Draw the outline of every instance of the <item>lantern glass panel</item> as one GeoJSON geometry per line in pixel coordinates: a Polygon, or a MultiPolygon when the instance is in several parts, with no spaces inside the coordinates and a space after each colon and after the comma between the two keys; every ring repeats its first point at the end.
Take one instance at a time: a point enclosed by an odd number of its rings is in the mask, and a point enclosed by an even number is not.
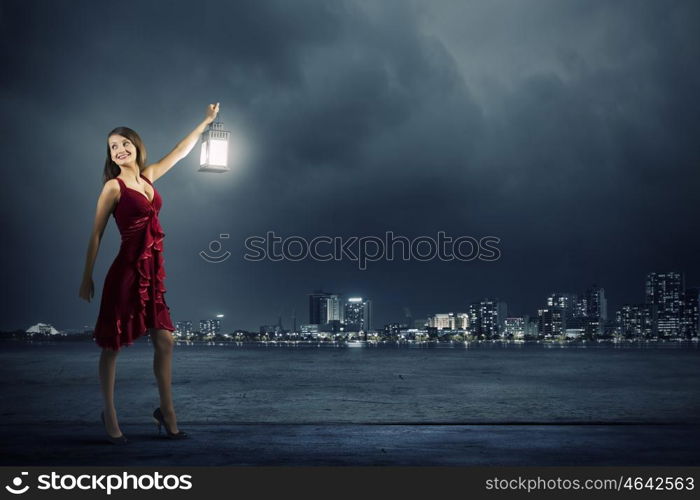
{"type": "Polygon", "coordinates": [[[200,162],[200,166],[207,164],[208,156],[208,142],[204,141],[201,145],[200,162]]]}
{"type": "Polygon", "coordinates": [[[219,139],[212,139],[210,142],[210,152],[208,160],[209,165],[226,166],[227,162],[228,141],[219,139]]]}

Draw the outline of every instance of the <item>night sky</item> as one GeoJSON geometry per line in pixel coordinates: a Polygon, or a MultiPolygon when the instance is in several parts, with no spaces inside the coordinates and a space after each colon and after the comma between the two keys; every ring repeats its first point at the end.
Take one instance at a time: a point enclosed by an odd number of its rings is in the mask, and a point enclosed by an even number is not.
{"type": "Polygon", "coordinates": [[[623,303],[641,303],[646,272],[684,271],[687,286],[700,285],[697,213],[700,188],[700,29],[700,2],[690,1],[404,1],[93,1],[0,1],[2,154],[2,330],[25,328],[42,321],[62,330],[95,326],[105,273],[117,254],[120,238],[112,217],[105,232],[94,271],[95,295],[90,304],[77,297],[99,192],[109,130],[122,125],[136,129],[147,146],[149,164],[163,157],[203,119],[207,104],[221,102],[220,117],[233,135],[229,174],[198,173],[199,146],[154,184],[161,195],[167,294],[173,320],[197,320],[224,313],[224,330],[252,329],[281,320],[288,328],[295,308],[298,323],[308,322],[308,294],[317,288],[372,299],[375,327],[403,319],[406,306],[416,319],[438,312],[464,312],[468,303],[490,295],[507,301],[510,315],[534,314],[550,292],[582,292],[595,282],[605,288],[611,312],[623,303]],[[250,262],[243,259],[245,238],[271,231],[281,236],[383,236],[387,230],[405,236],[500,237],[501,258],[497,262],[379,261],[360,271],[357,262],[250,262]],[[221,243],[233,256],[216,265],[197,255],[222,233],[232,235],[221,243]]]}

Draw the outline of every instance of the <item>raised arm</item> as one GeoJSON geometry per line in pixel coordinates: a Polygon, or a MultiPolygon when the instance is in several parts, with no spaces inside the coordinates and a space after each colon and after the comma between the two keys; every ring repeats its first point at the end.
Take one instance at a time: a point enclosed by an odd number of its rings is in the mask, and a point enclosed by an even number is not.
{"type": "Polygon", "coordinates": [[[79,293],[79,297],[89,302],[94,294],[94,284],[92,278],[93,270],[101,240],[108,220],[115,207],[119,197],[120,188],[117,179],[111,179],[105,183],[98,199],[92,231],[89,238],[84,271],[79,293]]]}
{"type": "Polygon", "coordinates": [[[206,111],[205,119],[197,125],[197,127],[175,146],[173,150],[166,155],[159,161],[145,167],[141,173],[153,183],[160,177],[170,170],[175,164],[188,155],[197,142],[199,138],[206,128],[215,118],[219,111],[219,102],[215,104],[209,104],[206,111]]]}

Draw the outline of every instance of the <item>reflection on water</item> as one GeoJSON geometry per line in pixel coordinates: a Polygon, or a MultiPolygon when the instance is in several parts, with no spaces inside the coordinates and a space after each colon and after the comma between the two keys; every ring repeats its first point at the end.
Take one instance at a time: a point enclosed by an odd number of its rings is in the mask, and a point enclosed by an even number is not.
{"type": "Polygon", "coordinates": [[[606,349],[629,350],[652,349],[682,349],[699,350],[699,343],[695,341],[619,341],[587,342],[527,341],[484,341],[462,342],[384,342],[362,341],[259,341],[253,342],[231,341],[193,341],[177,340],[177,346],[205,346],[251,348],[326,348],[344,349],[349,348],[388,349],[606,349]]]}

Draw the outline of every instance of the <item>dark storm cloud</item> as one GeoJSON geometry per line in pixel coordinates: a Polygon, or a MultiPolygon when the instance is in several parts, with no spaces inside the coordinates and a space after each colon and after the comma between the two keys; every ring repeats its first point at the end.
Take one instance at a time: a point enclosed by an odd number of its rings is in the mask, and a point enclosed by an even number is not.
{"type": "MultiPolygon", "coordinates": [[[[4,74],[0,97],[3,115],[4,184],[14,186],[2,201],[5,232],[14,236],[2,242],[3,276],[30,305],[13,298],[3,314],[3,326],[20,327],[42,319],[66,328],[92,324],[97,308],[68,298],[76,295],[103,162],[105,134],[116,125],[130,125],[143,135],[152,161],[165,154],[197,123],[207,102],[222,101],[222,118],[246,144],[249,153],[230,175],[215,178],[196,172],[196,150],[157,185],[164,198],[168,299],[177,319],[200,319],[221,310],[234,319],[227,326],[254,328],[296,308],[299,322],[306,321],[305,293],[319,286],[374,298],[378,323],[402,317],[402,306],[409,305],[416,317],[434,312],[463,309],[467,302],[488,294],[506,298],[515,313],[530,313],[554,289],[577,291],[597,280],[616,303],[641,299],[644,272],[677,268],[698,282],[696,231],[691,221],[700,183],[698,143],[698,4],[694,2],[511,1],[417,2],[395,1],[183,2],[3,2],[0,17],[4,74]],[[439,229],[454,235],[501,236],[503,257],[499,263],[377,263],[360,272],[353,263],[245,263],[240,254],[244,237],[269,231],[306,236],[395,233],[434,236],[439,229]],[[222,231],[232,233],[234,258],[221,265],[206,264],[195,255],[222,231]]],[[[95,273],[96,301],[119,238],[112,232],[105,237],[95,273]]]]}
{"type": "Polygon", "coordinates": [[[510,241],[519,245],[512,253],[530,264],[532,275],[551,282],[582,282],[589,274],[609,283],[609,292],[616,301],[641,299],[640,284],[646,268],[683,268],[691,283],[698,280],[693,256],[699,244],[688,213],[700,183],[697,169],[699,150],[693,136],[698,129],[698,110],[692,95],[698,83],[698,72],[691,60],[697,55],[698,37],[692,26],[698,19],[698,5],[688,2],[536,2],[474,2],[471,16],[459,16],[457,7],[433,10],[428,26],[440,31],[456,57],[487,118],[489,142],[485,144],[479,162],[495,188],[493,201],[505,221],[511,221],[510,241]]]}

